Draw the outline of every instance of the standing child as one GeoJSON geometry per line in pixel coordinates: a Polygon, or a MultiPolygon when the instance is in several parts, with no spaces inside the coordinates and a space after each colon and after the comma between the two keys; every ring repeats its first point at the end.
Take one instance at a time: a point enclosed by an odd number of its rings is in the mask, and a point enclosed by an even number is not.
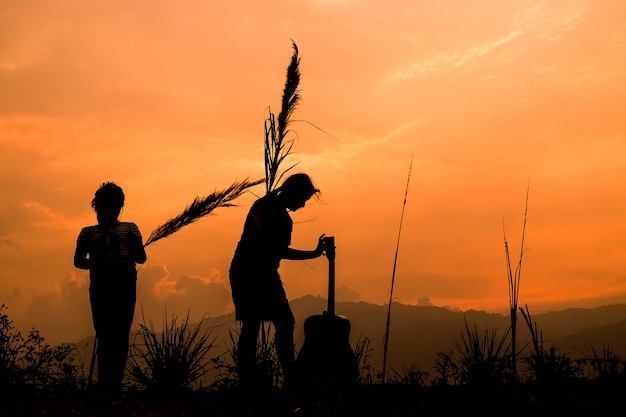
{"type": "Polygon", "coordinates": [[[90,280],[89,294],[93,321],[97,340],[98,388],[108,392],[117,392],[121,391],[128,350],[130,329],[132,325],[136,300],[136,283],[137,275],[136,264],[142,264],[147,260],[141,234],[136,224],[131,222],[120,222],[118,218],[123,207],[125,198],[122,188],[112,182],[104,182],[96,192],[91,204],[97,215],[97,225],[83,227],[78,237],[74,257],[74,266],[81,269],[89,270],[90,280]]]}

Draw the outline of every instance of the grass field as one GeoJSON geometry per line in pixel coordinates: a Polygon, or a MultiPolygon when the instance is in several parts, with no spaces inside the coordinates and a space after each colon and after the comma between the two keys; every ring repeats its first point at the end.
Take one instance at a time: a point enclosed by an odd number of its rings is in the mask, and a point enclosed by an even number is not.
{"type": "Polygon", "coordinates": [[[195,391],[173,395],[157,395],[146,392],[127,392],[113,396],[90,391],[70,392],[6,392],[0,415],[8,417],[36,416],[57,417],[106,417],[225,416],[360,416],[364,417],[397,416],[453,416],[488,415],[525,416],[583,415],[596,416],[611,412],[616,413],[623,408],[623,397],[626,392],[626,383],[619,381],[607,385],[589,381],[573,381],[550,387],[533,384],[523,384],[493,388],[464,386],[424,387],[396,384],[380,384],[357,386],[340,407],[321,404],[299,409],[297,404],[280,389],[244,396],[234,390],[205,392],[195,391]]]}

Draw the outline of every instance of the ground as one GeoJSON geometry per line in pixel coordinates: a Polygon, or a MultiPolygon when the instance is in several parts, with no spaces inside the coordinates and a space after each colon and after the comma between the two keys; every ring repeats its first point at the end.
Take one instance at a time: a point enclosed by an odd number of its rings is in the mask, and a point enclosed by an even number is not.
{"type": "Polygon", "coordinates": [[[270,416],[275,417],[290,416],[311,417],[336,416],[340,417],[451,416],[492,415],[525,416],[582,415],[599,415],[623,408],[623,398],[626,391],[626,384],[598,384],[585,381],[551,387],[526,384],[501,388],[474,388],[466,386],[432,387],[422,387],[406,385],[378,385],[360,386],[339,405],[318,404],[299,408],[292,398],[279,389],[252,396],[244,396],[233,389],[216,392],[199,391],[175,394],[153,394],[145,392],[125,392],[119,395],[106,395],[95,392],[31,392],[4,390],[0,417],[167,417],[211,417],[270,416]]]}

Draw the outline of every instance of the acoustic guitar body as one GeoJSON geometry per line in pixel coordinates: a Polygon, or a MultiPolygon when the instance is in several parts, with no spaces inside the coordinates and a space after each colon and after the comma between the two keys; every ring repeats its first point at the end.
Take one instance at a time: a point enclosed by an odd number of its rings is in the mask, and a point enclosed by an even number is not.
{"type": "Polygon", "coordinates": [[[304,321],[304,342],[296,361],[299,389],[301,396],[312,401],[337,402],[351,390],[356,383],[358,376],[358,364],[350,343],[351,322],[345,317],[334,313],[334,237],[327,237],[325,242],[326,246],[326,255],[329,260],[329,309],[322,314],[310,316],[304,321]]]}

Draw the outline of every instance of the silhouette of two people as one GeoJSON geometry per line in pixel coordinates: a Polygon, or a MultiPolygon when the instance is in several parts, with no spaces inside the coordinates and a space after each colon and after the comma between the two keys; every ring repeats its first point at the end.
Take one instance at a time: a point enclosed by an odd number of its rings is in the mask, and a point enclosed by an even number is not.
{"type": "MultiPolygon", "coordinates": [[[[241,386],[245,389],[253,389],[261,382],[256,355],[259,332],[263,322],[271,322],[275,329],[274,342],[286,386],[295,378],[295,347],[293,334],[295,322],[278,270],[281,260],[308,260],[324,255],[324,237],[322,233],[314,250],[304,250],[291,248],[293,222],[289,213],[300,209],[313,197],[318,197],[320,193],[308,175],[299,172],[287,178],[281,186],[255,201],[249,211],[229,268],[229,277],[237,320],[241,322],[241,331],[237,345],[237,368],[241,386]]],[[[75,267],[89,271],[90,280],[89,293],[93,324],[96,332],[97,345],[98,387],[104,391],[119,392],[122,386],[136,301],[137,264],[143,264],[147,258],[140,231],[135,223],[118,221],[125,199],[122,188],[112,182],[105,182],[96,192],[91,204],[97,215],[97,225],[83,227],[77,239],[74,261],[75,267]]]]}

